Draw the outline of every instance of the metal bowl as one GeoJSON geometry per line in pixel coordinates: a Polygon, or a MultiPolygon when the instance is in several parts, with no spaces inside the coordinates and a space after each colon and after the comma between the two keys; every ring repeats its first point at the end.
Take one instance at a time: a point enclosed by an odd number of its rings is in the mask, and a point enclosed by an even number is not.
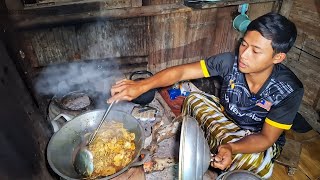
{"type": "MultiPolygon", "coordinates": [[[[50,140],[47,149],[47,159],[50,166],[54,172],[64,179],[73,180],[82,178],[75,170],[73,164],[75,155],[78,150],[83,142],[86,142],[87,134],[94,132],[98,125],[105,111],[104,109],[99,109],[86,112],[77,116],[73,119],[65,124],[60,130],[56,132],[50,140]]],[[[112,110],[108,115],[107,119],[123,123],[124,128],[130,132],[135,133],[135,142],[136,148],[132,160],[128,165],[118,172],[112,175],[105,177],[101,177],[97,179],[111,179],[124,172],[129,168],[135,166],[143,164],[143,161],[139,161],[139,157],[144,144],[145,137],[144,136],[144,132],[138,120],[137,120],[131,115],[121,111],[116,110],[112,110]]]]}
{"type": "Polygon", "coordinates": [[[210,149],[206,140],[204,134],[203,130],[199,127],[198,122],[193,117],[189,116],[184,116],[181,129],[180,146],[179,153],[179,179],[184,180],[188,179],[193,180],[203,179],[204,173],[208,170],[210,163],[211,156],[210,149]]]}
{"type": "Polygon", "coordinates": [[[235,170],[233,171],[225,172],[218,176],[216,180],[262,180],[262,178],[252,172],[251,172],[247,170],[235,170]]]}

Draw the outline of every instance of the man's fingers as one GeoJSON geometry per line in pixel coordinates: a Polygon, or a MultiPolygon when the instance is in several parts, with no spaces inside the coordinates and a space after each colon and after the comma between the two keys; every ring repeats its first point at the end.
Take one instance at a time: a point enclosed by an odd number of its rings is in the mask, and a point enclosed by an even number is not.
{"type": "Polygon", "coordinates": [[[118,81],[114,84],[119,84],[129,79],[122,79],[118,81]]]}
{"type": "Polygon", "coordinates": [[[221,162],[223,158],[219,155],[215,155],[217,156],[214,156],[214,161],[217,162],[221,162]]]}
{"type": "Polygon", "coordinates": [[[112,88],[117,88],[122,86],[135,84],[134,83],[134,81],[130,80],[126,80],[126,79],[112,86],[112,88]]]}
{"type": "Polygon", "coordinates": [[[114,87],[111,89],[111,96],[115,96],[114,95],[124,91],[128,86],[129,85],[122,85],[124,86],[114,87]]]}
{"type": "Polygon", "coordinates": [[[108,102],[106,103],[111,103],[115,101],[117,101],[115,102],[125,100],[130,101],[132,98],[130,96],[126,95],[125,96],[123,91],[114,95],[106,101],[108,102]]]}
{"type": "Polygon", "coordinates": [[[224,165],[223,162],[211,162],[213,163],[213,167],[218,168],[222,170],[224,170],[226,167],[225,163],[224,165]]]}

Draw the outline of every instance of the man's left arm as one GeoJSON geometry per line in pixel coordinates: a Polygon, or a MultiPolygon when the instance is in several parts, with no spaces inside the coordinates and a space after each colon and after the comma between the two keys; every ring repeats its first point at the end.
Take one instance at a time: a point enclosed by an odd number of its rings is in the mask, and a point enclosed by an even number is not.
{"type": "Polygon", "coordinates": [[[239,153],[246,154],[262,152],[264,151],[273,145],[277,140],[283,131],[283,129],[278,128],[271,125],[267,123],[264,123],[263,127],[261,132],[249,135],[235,142],[224,144],[219,146],[218,150],[218,154],[214,157],[214,162],[213,160],[212,166],[220,169],[224,169],[228,168],[231,164],[232,160],[232,154],[237,154],[239,153]]]}

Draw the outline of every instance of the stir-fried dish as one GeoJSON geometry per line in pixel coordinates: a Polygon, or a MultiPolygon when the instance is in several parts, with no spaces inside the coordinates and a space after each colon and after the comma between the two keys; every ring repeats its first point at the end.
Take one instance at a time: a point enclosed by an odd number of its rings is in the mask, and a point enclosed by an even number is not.
{"type": "Polygon", "coordinates": [[[103,124],[97,135],[95,140],[89,145],[89,149],[93,155],[94,171],[91,177],[106,176],[112,175],[122,169],[131,162],[135,151],[135,142],[134,144],[135,134],[130,132],[124,128],[122,123],[111,121],[103,124]]]}

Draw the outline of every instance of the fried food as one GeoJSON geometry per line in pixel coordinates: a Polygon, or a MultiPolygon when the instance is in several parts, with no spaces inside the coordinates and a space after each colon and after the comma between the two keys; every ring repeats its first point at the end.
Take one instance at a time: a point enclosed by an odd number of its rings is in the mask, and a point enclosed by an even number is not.
{"type": "Polygon", "coordinates": [[[122,169],[132,161],[135,150],[135,144],[134,140],[135,138],[135,134],[130,132],[124,128],[122,123],[117,122],[113,121],[106,123],[104,123],[97,134],[96,138],[89,146],[89,150],[92,152],[93,156],[94,171],[91,177],[106,176],[112,175],[122,169]]]}

